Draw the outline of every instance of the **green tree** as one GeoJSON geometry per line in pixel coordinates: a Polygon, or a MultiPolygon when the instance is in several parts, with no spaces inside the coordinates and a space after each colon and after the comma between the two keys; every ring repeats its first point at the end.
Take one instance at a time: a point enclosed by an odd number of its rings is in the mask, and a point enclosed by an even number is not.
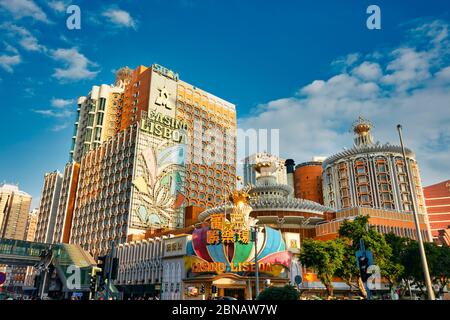
{"type": "MultiPolygon", "coordinates": [[[[374,264],[380,268],[381,275],[390,282],[391,289],[396,282],[397,284],[404,267],[399,263],[392,260],[392,248],[386,241],[383,234],[377,232],[375,228],[369,225],[369,216],[358,216],[353,221],[347,220],[343,222],[340,228],[339,233],[340,236],[350,248],[347,252],[347,259],[356,262],[355,252],[360,249],[360,239],[364,240],[366,250],[371,250],[374,258],[374,264]],[[351,252],[353,252],[353,257],[351,257],[351,252]]],[[[357,281],[360,292],[365,298],[367,295],[359,271],[356,267],[350,267],[351,263],[348,260],[349,269],[337,273],[342,277],[344,274],[348,280],[352,272],[354,271],[353,278],[358,280],[357,281]]]]}
{"type": "Polygon", "coordinates": [[[333,296],[333,287],[332,282],[337,270],[342,266],[344,255],[344,245],[338,238],[337,240],[321,241],[306,239],[303,243],[300,253],[300,261],[305,267],[314,269],[317,273],[318,278],[326,288],[328,296],[333,296]]]}
{"type": "Polygon", "coordinates": [[[359,270],[356,263],[355,252],[351,246],[347,243],[343,242],[344,246],[344,250],[343,259],[341,266],[336,270],[336,276],[340,278],[351,288],[359,289],[359,286],[354,284],[358,281],[359,270]]]}
{"type": "MultiPolygon", "coordinates": [[[[450,249],[446,246],[439,247],[434,243],[425,242],[424,247],[431,279],[433,284],[437,284],[441,290],[442,289],[449,284],[450,272],[450,249]]],[[[403,276],[405,280],[408,280],[418,287],[422,296],[426,295],[425,289],[426,287],[418,243],[417,241],[411,240],[405,249],[402,258],[402,263],[405,267],[405,271],[403,276]]],[[[435,292],[436,296],[439,292],[435,292]]]]}
{"type": "Polygon", "coordinates": [[[442,245],[444,246],[438,247],[438,251],[436,261],[435,259],[436,264],[433,268],[433,283],[439,285],[441,292],[445,287],[450,285],[450,247],[446,245],[442,245]]]}
{"type": "Polygon", "coordinates": [[[269,287],[260,292],[258,296],[257,300],[298,300],[300,293],[293,286],[289,285],[285,285],[284,287],[269,287]]]}

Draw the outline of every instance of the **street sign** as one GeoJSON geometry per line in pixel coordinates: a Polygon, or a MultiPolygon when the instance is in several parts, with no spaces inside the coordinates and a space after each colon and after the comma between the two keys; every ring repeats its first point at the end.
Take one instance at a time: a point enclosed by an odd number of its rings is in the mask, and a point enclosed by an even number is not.
{"type": "Polygon", "coordinates": [[[6,273],[2,272],[0,272],[0,285],[2,285],[6,280],[6,273]]]}

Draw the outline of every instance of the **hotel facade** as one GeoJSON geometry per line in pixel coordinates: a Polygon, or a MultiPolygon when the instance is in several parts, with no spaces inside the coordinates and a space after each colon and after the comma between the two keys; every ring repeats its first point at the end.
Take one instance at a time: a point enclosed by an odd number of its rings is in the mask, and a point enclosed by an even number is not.
{"type": "Polygon", "coordinates": [[[424,192],[430,226],[433,239],[439,243],[450,243],[450,179],[436,184],[424,187],[424,192]]]}
{"type": "Polygon", "coordinates": [[[124,67],[117,71],[115,84],[94,86],[88,94],[78,99],[78,115],[75,125],[69,163],[65,167],[52,241],[78,244],[95,256],[107,253],[114,241],[116,245],[130,240],[143,238],[147,230],[164,230],[184,227],[185,207],[209,208],[222,202],[224,193],[234,188],[235,181],[236,129],[236,114],[234,105],[179,79],[179,74],[159,65],[153,65],[149,67],[140,66],[134,70],[124,67]]]}
{"type": "Polygon", "coordinates": [[[4,238],[22,240],[24,239],[32,197],[25,192],[20,190],[17,186],[13,185],[4,184],[0,186],[0,238],[4,238]]]}
{"type": "Polygon", "coordinates": [[[421,181],[419,167],[414,154],[410,149],[406,149],[406,164],[403,158],[401,147],[396,145],[375,143],[371,134],[372,125],[369,121],[359,118],[353,125],[353,130],[355,134],[354,147],[331,156],[323,161],[323,188],[324,204],[338,210],[356,207],[363,207],[379,209],[406,214],[412,216],[413,211],[417,212],[427,229],[425,240],[431,241],[431,235],[421,181]],[[411,175],[408,180],[405,164],[408,168],[411,175]]]}
{"type": "Polygon", "coordinates": [[[40,202],[37,226],[35,237],[36,242],[51,243],[52,241],[56,219],[61,190],[61,186],[63,178],[62,174],[57,171],[45,174],[40,202]]]}

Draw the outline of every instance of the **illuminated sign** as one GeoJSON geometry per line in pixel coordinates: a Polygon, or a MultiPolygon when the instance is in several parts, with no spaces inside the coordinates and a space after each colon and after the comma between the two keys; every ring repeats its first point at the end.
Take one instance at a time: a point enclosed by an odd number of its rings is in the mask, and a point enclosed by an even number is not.
{"type": "Polygon", "coordinates": [[[173,243],[170,243],[166,245],[166,252],[179,251],[183,249],[182,244],[181,242],[177,242],[173,243]]]}
{"type": "Polygon", "coordinates": [[[150,134],[167,139],[169,139],[180,144],[183,140],[183,136],[181,130],[187,130],[188,126],[183,120],[177,119],[172,117],[152,110],[147,118],[141,119],[141,130],[150,134]]]}
{"type": "MultiPolygon", "coordinates": [[[[242,262],[233,264],[230,264],[230,268],[228,271],[227,268],[226,263],[222,262],[199,262],[195,263],[192,263],[191,267],[192,273],[198,273],[213,272],[217,273],[230,272],[255,272],[255,262],[242,262]]],[[[272,272],[272,263],[258,263],[259,271],[268,273],[272,272]]]]}
{"type": "Polygon", "coordinates": [[[179,74],[158,64],[154,64],[153,66],[152,64],[152,69],[156,72],[170,79],[177,81],[179,80],[179,74]]]}
{"type": "Polygon", "coordinates": [[[210,216],[210,230],[207,231],[207,244],[232,243],[239,242],[243,244],[248,244],[250,241],[250,232],[244,219],[243,215],[237,213],[233,213],[229,216],[231,221],[226,221],[223,214],[215,214],[210,216]]]}

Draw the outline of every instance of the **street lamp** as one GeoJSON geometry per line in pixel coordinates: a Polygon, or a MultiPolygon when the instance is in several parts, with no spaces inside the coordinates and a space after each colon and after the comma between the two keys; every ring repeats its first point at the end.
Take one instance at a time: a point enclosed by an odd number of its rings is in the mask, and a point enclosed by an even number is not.
{"type": "Polygon", "coordinates": [[[254,257],[255,265],[255,301],[258,297],[259,293],[259,270],[258,259],[257,240],[258,230],[258,226],[250,226],[255,246],[255,259],[254,257]]]}
{"type": "MultiPolygon", "coordinates": [[[[432,287],[426,256],[422,236],[420,229],[418,214],[417,213],[414,204],[412,208],[416,230],[417,237],[422,266],[429,300],[435,300],[434,292],[432,287]]],[[[410,179],[410,175],[409,168],[406,156],[406,154],[403,142],[402,131],[402,126],[398,123],[397,128],[399,135],[405,167],[407,179],[410,195],[412,198],[413,192],[412,185],[410,179]]]]}

